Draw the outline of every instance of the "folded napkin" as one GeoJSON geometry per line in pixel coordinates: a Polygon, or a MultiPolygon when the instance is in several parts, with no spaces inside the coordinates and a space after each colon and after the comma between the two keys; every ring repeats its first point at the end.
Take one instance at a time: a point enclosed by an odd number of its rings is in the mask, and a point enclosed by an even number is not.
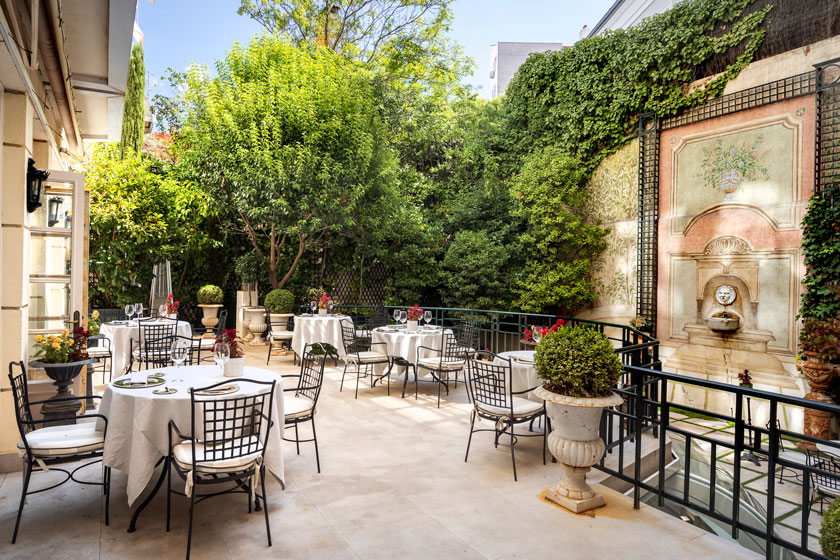
{"type": "Polygon", "coordinates": [[[148,382],[148,373],[145,371],[134,371],[129,376],[129,384],[134,385],[146,385],[148,382]]]}

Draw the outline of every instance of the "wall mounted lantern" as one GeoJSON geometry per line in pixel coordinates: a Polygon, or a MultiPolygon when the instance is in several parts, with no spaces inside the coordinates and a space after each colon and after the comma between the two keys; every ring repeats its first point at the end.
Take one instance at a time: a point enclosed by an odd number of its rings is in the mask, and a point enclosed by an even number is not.
{"type": "Polygon", "coordinates": [[[35,168],[33,159],[29,158],[27,171],[26,182],[27,194],[26,192],[27,210],[30,214],[43,205],[42,202],[44,191],[44,181],[49,177],[49,172],[35,168]]]}
{"type": "Polygon", "coordinates": [[[48,226],[51,227],[55,226],[59,220],[59,215],[61,208],[63,204],[63,198],[56,196],[51,196],[48,200],[48,226]]]}

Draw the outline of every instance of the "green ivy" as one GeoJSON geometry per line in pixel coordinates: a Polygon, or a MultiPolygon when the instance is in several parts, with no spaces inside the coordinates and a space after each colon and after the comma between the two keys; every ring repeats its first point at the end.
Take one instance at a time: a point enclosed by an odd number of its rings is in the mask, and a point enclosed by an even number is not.
{"type": "Polygon", "coordinates": [[[813,195],[810,200],[802,224],[803,235],[802,250],[807,271],[803,283],[804,290],[800,310],[800,317],[829,320],[840,316],[840,202],[840,187],[834,186],[818,194],[813,195]]]}

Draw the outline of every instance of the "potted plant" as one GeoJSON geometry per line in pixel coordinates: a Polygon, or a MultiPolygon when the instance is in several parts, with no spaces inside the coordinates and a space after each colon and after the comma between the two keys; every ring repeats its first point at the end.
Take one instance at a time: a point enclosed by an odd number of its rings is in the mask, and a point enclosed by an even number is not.
{"type": "Polygon", "coordinates": [[[290,291],[283,289],[274,289],[265,296],[264,304],[270,315],[271,324],[273,329],[280,331],[286,331],[288,327],[288,319],[294,316],[293,312],[295,303],[294,295],[290,291]]]}
{"type": "Polygon", "coordinates": [[[597,494],[586,484],[585,475],[601,458],[605,451],[605,444],[598,434],[603,409],[621,404],[623,399],[611,390],[619,380],[622,369],[621,363],[608,339],[595,329],[584,325],[556,329],[546,334],[536,347],[535,362],[536,373],[545,383],[535,390],[535,395],[546,401],[546,411],[553,424],[553,430],[548,439],[549,449],[565,470],[565,478],[545,494],[548,499],[576,513],[605,505],[603,496],[597,494]]]}
{"type": "Polygon", "coordinates": [[[171,318],[177,319],[180,302],[179,300],[175,300],[173,294],[169,294],[166,301],[163,305],[163,313],[166,317],[171,318]]]}
{"type": "Polygon", "coordinates": [[[202,323],[207,329],[211,329],[218,324],[218,310],[222,307],[223,293],[221,289],[217,286],[208,284],[200,288],[197,293],[198,304],[202,309],[203,314],[202,323]]]}
{"type": "Polygon", "coordinates": [[[407,332],[417,332],[418,328],[419,320],[423,317],[424,313],[423,309],[419,308],[419,305],[415,304],[414,306],[407,309],[407,332]]]}
{"type": "MultiPolygon", "coordinates": [[[[810,317],[805,319],[800,335],[801,354],[796,366],[807,379],[810,389],[805,398],[821,402],[832,403],[831,398],[828,393],[830,385],[840,370],[840,318],[828,319],[818,319],[810,317]]],[[[809,435],[826,439],[830,436],[831,413],[806,408],[805,413],[804,432],[809,435]]]]}
{"type": "Polygon", "coordinates": [[[318,300],[318,312],[319,316],[326,316],[331,306],[332,298],[325,293],[322,293],[318,300]]]}
{"type": "Polygon", "coordinates": [[[230,351],[230,356],[228,360],[224,365],[224,377],[242,377],[244,370],[244,353],[238,344],[237,337],[235,329],[225,329],[220,338],[216,339],[216,343],[224,343],[228,344],[230,351]]]}
{"type": "Polygon", "coordinates": [[[748,369],[744,369],[743,372],[739,372],[738,375],[739,382],[739,386],[748,388],[752,388],[753,384],[751,376],[748,369]]]}
{"type": "Polygon", "coordinates": [[[28,365],[33,368],[40,368],[44,370],[57,389],[56,394],[43,405],[41,409],[45,419],[59,419],[75,415],[81,407],[81,401],[77,399],[71,400],[73,396],[69,390],[69,387],[85,366],[94,361],[87,355],[87,340],[90,332],[78,326],[72,333],[66,329],[59,335],[36,336],[34,340],[35,353],[34,358],[28,365]]]}

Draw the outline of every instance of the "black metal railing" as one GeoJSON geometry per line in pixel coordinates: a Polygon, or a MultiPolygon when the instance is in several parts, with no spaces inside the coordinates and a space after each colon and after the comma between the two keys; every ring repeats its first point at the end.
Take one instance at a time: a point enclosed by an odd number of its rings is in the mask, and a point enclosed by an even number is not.
{"type": "MultiPolygon", "coordinates": [[[[595,467],[632,486],[634,507],[639,508],[642,493],[653,493],[661,507],[668,501],[693,510],[730,527],[733,539],[743,531],[764,542],[766,559],[777,557],[779,548],[810,558],[824,559],[809,534],[809,519],[815,481],[823,481],[816,487],[835,486],[840,494],[840,472],[835,468],[840,462],[840,442],[823,440],[800,432],[782,428],[779,421],[781,406],[808,408],[833,414],[840,414],[840,406],[738,386],[644,368],[625,366],[627,384],[616,390],[625,400],[625,405],[606,410],[602,419],[601,434],[607,442],[615,442],[607,455],[595,467]],[[803,484],[799,496],[801,509],[800,536],[796,543],[775,532],[775,492],[780,468],[791,471],[803,484]],[[740,499],[743,488],[742,457],[745,453],[763,468],[767,482],[767,503],[764,527],[741,519],[740,499]],[[722,392],[735,401],[733,416],[669,401],[669,390],[674,383],[710,391],[722,392]],[[731,439],[698,434],[671,423],[671,412],[677,408],[680,414],[694,414],[727,423],[735,429],[731,439]],[[733,454],[733,486],[729,511],[715,503],[718,485],[716,463],[718,455],[727,451],[733,454]],[[711,447],[711,462],[704,485],[710,489],[708,495],[696,495],[691,493],[691,481],[703,477],[703,473],[692,473],[691,448],[696,441],[711,447]],[[679,438],[685,440],[685,454],[682,463],[682,483],[678,491],[669,488],[665,480],[674,473],[666,470],[672,458],[668,456],[668,441],[679,438]],[[642,433],[651,427],[658,438],[658,467],[652,476],[642,472],[642,433]],[[768,408],[769,422],[765,425],[753,424],[745,408],[758,403],[768,408]],[[804,449],[813,449],[813,453],[805,455],[792,451],[783,451],[783,440],[804,449]],[[817,452],[816,443],[835,449],[837,457],[817,452]]],[[[749,481],[757,476],[751,471],[749,481]]]]}

